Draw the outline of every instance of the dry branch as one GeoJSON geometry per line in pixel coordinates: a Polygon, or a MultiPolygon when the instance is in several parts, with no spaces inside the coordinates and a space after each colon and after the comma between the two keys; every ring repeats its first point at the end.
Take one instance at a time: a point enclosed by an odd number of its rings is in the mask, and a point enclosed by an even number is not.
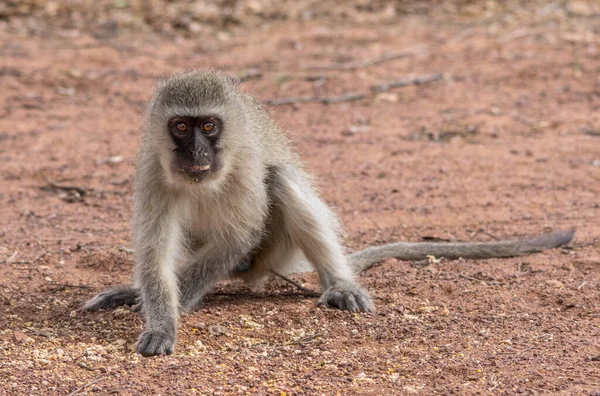
{"type": "Polygon", "coordinates": [[[443,74],[439,73],[434,74],[419,76],[413,78],[396,80],[381,84],[372,86],[372,90],[377,93],[385,92],[393,88],[403,87],[411,85],[420,85],[437,81],[443,79],[443,74]]]}
{"type": "Polygon", "coordinates": [[[321,294],[310,289],[306,288],[297,282],[287,277],[272,270],[270,270],[271,273],[283,280],[291,284],[301,291],[306,295],[312,297],[319,297],[322,295],[321,294]]]}
{"type": "Polygon", "coordinates": [[[351,93],[342,95],[329,97],[293,97],[273,99],[267,99],[262,102],[266,105],[288,105],[300,103],[312,103],[331,104],[354,101],[364,99],[368,95],[361,93],[351,93]]]}
{"type": "Polygon", "coordinates": [[[103,381],[109,378],[108,376],[103,376],[105,377],[100,377],[83,385],[83,386],[70,393],[68,396],[71,396],[79,394],[81,392],[90,386],[102,381],[103,381]]]}
{"type": "Polygon", "coordinates": [[[82,196],[86,195],[88,193],[88,189],[81,187],[77,186],[61,185],[53,182],[49,182],[47,186],[43,186],[39,188],[44,189],[55,189],[64,191],[69,192],[73,191],[78,193],[82,196]]]}
{"type": "Polygon", "coordinates": [[[306,70],[338,70],[349,71],[367,67],[378,64],[415,55],[424,51],[426,46],[421,46],[414,48],[405,50],[397,53],[385,55],[380,57],[371,58],[361,61],[350,62],[327,65],[310,65],[303,68],[306,70]]]}
{"type": "MultiPolygon", "coordinates": [[[[337,96],[325,97],[316,97],[312,96],[279,98],[263,100],[264,105],[290,105],[304,103],[310,103],[333,104],[360,100],[365,99],[370,96],[369,94],[357,92],[355,93],[350,93],[337,96]]],[[[412,85],[421,85],[441,80],[443,76],[442,72],[434,74],[419,76],[408,79],[403,79],[391,81],[383,84],[375,85],[371,86],[371,90],[376,93],[384,92],[394,88],[402,87],[412,85]]]]}
{"type": "Polygon", "coordinates": [[[158,377],[165,372],[169,370],[178,368],[190,366],[193,363],[184,363],[182,364],[178,364],[169,366],[163,369],[157,371],[151,376],[158,377]]]}

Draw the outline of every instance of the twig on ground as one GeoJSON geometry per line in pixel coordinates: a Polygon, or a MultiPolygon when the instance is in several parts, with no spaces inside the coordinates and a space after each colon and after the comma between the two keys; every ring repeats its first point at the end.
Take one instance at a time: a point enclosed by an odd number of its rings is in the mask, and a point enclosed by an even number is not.
{"type": "Polygon", "coordinates": [[[293,341],[288,342],[287,345],[303,345],[321,336],[321,334],[319,333],[315,333],[313,334],[307,335],[293,341]]]}
{"type": "Polygon", "coordinates": [[[553,336],[553,334],[549,333],[544,333],[539,335],[538,335],[531,338],[528,342],[531,342],[537,339],[548,337],[552,338],[553,336]]]}
{"type": "Polygon", "coordinates": [[[13,255],[4,261],[7,263],[9,263],[18,255],[19,251],[17,251],[19,250],[15,251],[13,255]]]}
{"type": "Polygon", "coordinates": [[[345,102],[355,101],[364,99],[368,95],[361,93],[351,93],[342,95],[329,97],[293,97],[283,98],[269,99],[262,101],[266,105],[271,105],[275,106],[280,105],[290,105],[300,103],[310,103],[333,104],[345,102]]]}
{"type": "Polygon", "coordinates": [[[158,377],[165,372],[169,370],[178,368],[185,367],[192,365],[192,363],[191,363],[187,362],[189,363],[178,364],[169,366],[163,369],[157,371],[153,374],[151,375],[154,377],[158,377]]]}
{"type": "Polygon", "coordinates": [[[283,280],[291,284],[301,291],[306,295],[313,297],[319,297],[322,295],[321,294],[310,289],[306,288],[297,282],[287,277],[272,270],[270,270],[271,273],[283,280]]]}
{"type": "MultiPolygon", "coordinates": [[[[285,105],[293,105],[301,103],[309,103],[332,104],[355,101],[365,99],[371,95],[364,93],[356,92],[336,96],[324,97],[307,96],[299,97],[289,97],[269,99],[263,100],[263,104],[272,106],[285,105]]],[[[379,93],[387,91],[393,88],[402,87],[412,85],[421,85],[437,81],[443,79],[443,74],[439,73],[434,74],[419,76],[407,79],[396,80],[381,84],[371,86],[372,92],[379,93]]]]}
{"type": "Polygon", "coordinates": [[[580,290],[581,290],[581,288],[587,284],[587,281],[582,281],[584,282],[580,284],[577,289],[580,290]]]}
{"type": "Polygon", "coordinates": [[[505,284],[504,282],[493,279],[489,279],[489,280],[477,278],[462,274],[457,274],[459,275],[459,277],[470,280],[479,282],[489,286],[489,285],[494,286],[500,286],[505,284]]]}
{"type": "Polygon", "coordinates": [[[528,348],[527,348],[523,350],[516,352],[517,355],[524,353],[531,350],[539,348],[537,346],[533,346],[528,348]]]}
{"type": "Polygon", "coordinates": [[[414,48],[405,50],[397,53],[385,55],[380,57],[372,58],[361,61],[342,63],[327,65],[310,65],[303,68],[306,70],[339,70],[350,71],[371,66],[389,61],[416,55],[425,51],[425,46],[421,46],[414,48]]]}
{"type": "Polygon", "coordinates": [[[89,371],[95,371],[96,369],[97,368],[91,367],[82,362],[78,362],[77,365],[80,367],[89,371]]]}
{"type": "Polygon", "coordinates": [[[470,234],[470,240],[472,240],[476,235],[481,234],[488,236],[493,239],[495,240],[499,240],[501,239],[492,234],[486,231],[485,229],[481,228],[475,231],[470,234]]]}
{"type": "Polygon", "coordinates": [[[419,76],[413,78],[396,80],[385,83],[372,86],[372,90],[377,93],[385,92],[393,88],[403,87],[411,85],[419,85],[434,82],[442,79],[444,74],[438,73],[434,74],[419,76]]]}
{"type": "Polygon", "coordinates": [[[69,394],[68,396],[71,396],[76,395],[90,386],[102,381],[103,381],[109,378],[108,376],[102,376],[104,377],[99,377],[94,380],[87,383],[82,386],[69,394]]]}
{"type": "Polygon", "coordinates": [[[110,390],[107,391],[107,394],[117,394],[124,390],[131,388],[134,384],[132,383],[129,384],[119,388],[117,388],[110,390]]]}
{"type": "Polygon", "coordinates": [[[50,292],[54,292],[66,290],[68,288],[88,289],[95,289],[95,287],[86,285],[65,284],[64,284],[55,282],[54,285],[58,286],[57,287],[51,290],[50,291],[50,292]]]}
{"type": "Polygon", "coordinates": [[[75,288],[88,289],[92,289],[96,288],[94,286],[84,285],[69,284],[65,283],[66,284],[60,283],[53,283],[58,286],[62,286],[66,288],[75,288]]]}
{"type": "Polygon", "coordinates": [[[219,291],[217,292],[211,292],[210,295],[215,296],[241,296],[246,294],[247,293],[239,292],[225,292],[219,291]]]}
{"type": "Polygon", "coordinates": [[[258,70],[254,69],[250,69],[245,71],[238,74],[237,78],[238,78],[240,83],[242,83],[252,79],[257,79],[262,78],[263,74],[258,70]]]}
{"type": "Polygon", "coordinates": [[[118,250],[129,254],[134,254],[135,252],[135,250],[131,248],[129,248],[123,245],[124,246],[120,246],[118,250]]]}
{"type": "Polygon", "coordinates": [[[17,256],[19,252],[17,250],[12,256],[7,259],[4,260],[0,260],[0,264],[29,264],[32,263],[28,260],[12,261],[17,256]]]}
{"type": "Polygon", "coordinates": [[[481,233],[487,236],[488,236],[493,239],[498,241],[501,239],[492,234],[484,230],[482,230],[481,233]]]}
{"type": "Polygon", "coordinates": [[[534,129],[536,129],[537,128],[535,123],[517,114],[512,114],[511,116],[514,120],[523,124],[534,129]]]}
{"type": "Polygon", "coordinates": [[[522,29],[518,29],[504,35],[498,39],[498,42],[503,44],[515,40],[527,37],[541,33],[540,29],[534,29],[524,28],[522,29]]]}
{"type": "Polygon", "coordinates": [[[431,260],[427,259],[420,260],[416,261],[412,261],[408,264],[412,267],[415,268],[423,268],[427,267],[431,265],[431,260]]]}
{"type": "Polygon", "coordinates": [[[467,275],[461,274],[459,274],[459,277],[470,280],[479,282],[483,282],[487,284],[488,283],[484,280],[473,277],[467,275]]]}
{"type": "Polygon", "coordinates": [[[25,329],[31,332],[32,334],[49,338],[53,336],[53,334],[47,331],[35,329],[36,328],[27,327],[23,327],[23,329],[25,329]]]}
{"type": "Polygon", "coordinates": [[[70,191],[74,191],[78,193],[82,196],[86,195],[88,193],[88,189],[81,187],[78,186],[62,185],[53,182],[49,182],[47,186],[43,186],[39,188],[44,189],[56,189],[65,191],[69,192],[70,191]]]}

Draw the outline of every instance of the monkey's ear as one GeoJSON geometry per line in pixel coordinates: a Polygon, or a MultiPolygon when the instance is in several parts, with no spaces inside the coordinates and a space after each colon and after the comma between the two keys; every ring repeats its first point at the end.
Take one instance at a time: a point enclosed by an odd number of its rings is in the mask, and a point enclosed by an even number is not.
{"type": "Polygon", "coordinates": [[[230,81],[232,85],[236,87],[240,85],[241,83],[241,78],[236,74],[232,72],[225,72],[224,74],[226,78],[230,81]]]}

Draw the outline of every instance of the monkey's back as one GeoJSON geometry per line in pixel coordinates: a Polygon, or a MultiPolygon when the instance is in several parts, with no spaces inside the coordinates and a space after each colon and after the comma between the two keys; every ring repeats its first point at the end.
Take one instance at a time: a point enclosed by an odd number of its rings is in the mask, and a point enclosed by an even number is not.
{"type": "Polygon", "coordinates": [[[269,151],[263,153],[263,159],[267,167],[290,165],[300,167],[300,160],[291,143],[289,138],[286,133],[275,121],[259,100],[250,94],[241,92],[241,97],[247,110],[246,116],[253,134],[254,132],[263,151],[269,151]]]}

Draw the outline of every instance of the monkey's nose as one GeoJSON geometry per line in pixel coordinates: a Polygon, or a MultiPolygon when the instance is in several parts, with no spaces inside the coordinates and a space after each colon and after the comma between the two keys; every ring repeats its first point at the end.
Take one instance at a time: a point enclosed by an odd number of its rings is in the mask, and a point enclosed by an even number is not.
{"type": "Polygon", "coordinates": [[[201,156],[205,156],[207,155],[204,148],[202,147],[198,148],[200,149],[195,150],[191,148],[189,148],[189,150],[191,153],[194,159],[195,160],[199,160],[197,159],[201,156]]]}

